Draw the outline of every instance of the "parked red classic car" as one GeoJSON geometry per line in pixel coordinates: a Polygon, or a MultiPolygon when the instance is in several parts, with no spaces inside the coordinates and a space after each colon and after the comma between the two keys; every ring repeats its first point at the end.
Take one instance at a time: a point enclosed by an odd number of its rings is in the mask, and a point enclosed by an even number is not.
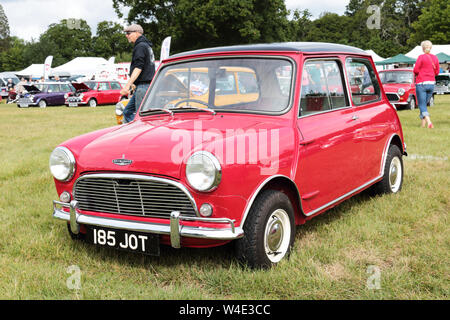
{"type": "Polygon", "coordinates": [[[120,91],[122,88],[121,84],[117,81],[88,81],[83,83],[72,82],[72,85],[75,87],[76,91],[75,93],[68,93],[65,97],[65,104],[70,107],[76,107],[80,105],[88,105],[91,107],[96,107],[97,105],[116,104],[119,100],[127,98],[127,96],[121,96],[120,91]]]}
{"type": "MultiPolygon", "coordinates": [[[[396,108],[407,108],[411,110],[415,109],[417,105],[417,100],[414,74],[412,69],[392,69],[388,70],[383,70],[379,72],[380,79],[388,99],[396,108]]],[[[428,104],[428,105],[433,106],[434,104],[434,94],[428,104]]]]}
{"type": "Polygon", "coordinates": [[[320,43],[280,43],[212,48],[177,54],[163,61],[133,122],[82,135],[62,143],[50,155],[50,165],[59,198],[53,202],[53,217],[67,221],[70,236],[101,246],[157,255],[161,244],[175,247],[214,247],[234,241],[238,259],[252,267],[270,267],[289,255],[295,236],[295,228],[343,201],[370,187],[377,193],[396,193],[401,190],[403,179],[403,157],[406,153],[401,125],[396,111],[385,96],[371,57],[360,49],[343,45],[320,43]],[[367,78],[357,87],[354,77],[363,77],[367,78]]]}

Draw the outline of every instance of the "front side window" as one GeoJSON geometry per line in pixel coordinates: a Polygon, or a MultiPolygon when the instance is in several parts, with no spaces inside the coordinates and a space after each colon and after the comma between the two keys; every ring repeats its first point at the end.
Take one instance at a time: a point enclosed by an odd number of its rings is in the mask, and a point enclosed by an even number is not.
{"type": "Polygon", "coordinates": [[[348,100],[345,94],[344,85],[340,64],[336,61],[332,60],[312,60],[305,62],[302,74],[302,81],[300,107],[300,116],[308,115],[316,113],[340,108],[348,106],[348,100]]]}
{"type": "Polygon", "coordinates": [[[105,82],[101,82],[100,84],[99,82],[99,89],[97,90],[103,91],[110,90],[110,88],[109,84],[105,82]]]}
{"type": "Polygon", "coordinates": [[[352,100],[355,105],[359,105],[376,101],[381,98],[380,87],[374,71],[371,65],[369,60],[356,58],[347,59],[346,66],[352,100]]]}
{"type": "Polygon", "coordinates": [[[143,105],[141,112],[148,112],[154,109],[170,109],[175,111],[181,108],[207,108],[221,111],[279,113],[287,109],[291,100],[292,83],[293,79],[292,62],[286,59],[266,58],[229,58],[225,59],[213,59],[180,63],[166,66],[159,72],[153,84],[149,95],[143,105]]]}

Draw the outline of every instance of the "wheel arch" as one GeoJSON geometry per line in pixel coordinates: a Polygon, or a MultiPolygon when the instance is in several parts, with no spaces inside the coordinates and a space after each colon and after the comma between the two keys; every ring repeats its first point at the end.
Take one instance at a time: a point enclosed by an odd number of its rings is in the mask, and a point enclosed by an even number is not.
{"type": "Polygon", "coordinates": [[[241,226],[243,226],[248,216],[250,210],[257,197],[264,191],[269,189],[276,190],[282,192],[288,196],[294,209],[295,221],[296,225],[304,224],[306,220],[301,204],[300,195],[297,187],[295,183],[289,178],[283,175],[276,175],[268,178],[260,184],[256,191],[253,194],[249,202],[248,202],[241,221],[241,226]]]}

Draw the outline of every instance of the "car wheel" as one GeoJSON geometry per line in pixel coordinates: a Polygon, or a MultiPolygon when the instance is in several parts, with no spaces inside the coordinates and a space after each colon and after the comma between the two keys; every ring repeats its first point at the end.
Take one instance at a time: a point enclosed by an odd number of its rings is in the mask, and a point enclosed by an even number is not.
{"type": "Polygon", "coordinates": [[[385,163],[385,167],[384,172],[383,179],[374,186],[376,194],[386,194],[397,193],[401,190],[402,186],[404,173],[403,166],[402,154],[399,148],[395,145],[390,145],[389,149],[385,163]]]}
{"type": "Polygon", "coordinates": [[[274,190],[265,190],[256,199],[250,210],[249,215],[244,226],[244,237],[236,241],[236,253],[238,258],[245,264],[253,268],[268,268],[282,260],[284,257],[288,256],[295,237],[294,210],[289,199],[284,193],[274,190]]]}
{"type": "Polygon", "coordinates": [[[416,107],[416,103],[414,97],[411,97],[411,98],[408,104],[408,107],[410,110],[414,110],[416,107]]]}
{"type": "Polygon", "coordinates": [[[90,107],[95,107],[97,106],[97,102],[96,100],[92,98],[93,99],[90,99],[88,103],[90,107]]]}
{"type": "Polygon", "coordinates": [[[38,104],[40,108],[46,108],[47,104],[45,100],[40,100],[38,104]]]}
{"type": "Polygon", "coordinates": [[[434,106],[434,96],[431,96],[430,100],[429,100],[428,104],[430,107],[434,106]]]}

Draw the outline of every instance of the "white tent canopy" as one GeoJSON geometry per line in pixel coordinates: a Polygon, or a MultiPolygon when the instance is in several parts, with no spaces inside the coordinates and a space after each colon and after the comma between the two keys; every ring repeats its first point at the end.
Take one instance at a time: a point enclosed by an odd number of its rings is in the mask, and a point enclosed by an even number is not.
{"type": "Polygon", "coordinates": [[[28,67],[20,71],[15,72],[15,73],[19,78],[21,77],[25,77],[40,78],[42,75],[43,77],[44,69],[44,64],[33,64],[28,67]]]}
{"type": "Polygon", "coordinates": [[[103,64],[107,64],[108,62],[106,59],[97,57],[78,57],[62,65],[54,68],[53,67],[51,73],[54,74],[62,72],[67,72],[73,75],[78,75],[91,76],[95,74],[99,66],[103,64]]]}
{"type": "MultiPolygon", "coordinates": [[[[450,55],[450,44],[442,45],[435,45],[433,44],[432,46],[431,53],[435,55],[436,55],[442,52],[448,55],[450,55]]],[[[405,55],[412,58],[417,59],[419,55],[423,54],[423,51],[421,46],[416,46],[416,47],[407,53],[405,55]]]]}
{"type": "Polygon", "coordinates": [[[378,55],[372,50],[365,50],[365,52],[371,55],[374,62],[377,62],[385,60],[385,58],[383,58],[378,55]]]}

